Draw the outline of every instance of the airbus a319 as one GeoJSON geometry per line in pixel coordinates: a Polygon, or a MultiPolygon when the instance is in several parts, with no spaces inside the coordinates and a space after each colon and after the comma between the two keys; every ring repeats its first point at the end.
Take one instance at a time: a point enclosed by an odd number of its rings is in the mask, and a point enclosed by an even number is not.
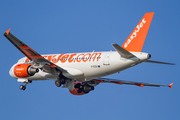
{"type": "Polygon", "coordinates": [[[120,46],[117,44],[112,44],[115,50],[116,51],[98,52],[76,53],[59,54],[41,55],[32,49],[13,35],[10,33],[10,29],[5,32],[4,35],[15,47],[26,56],[20,59],[19,59],[17,63],[13,65],[9,72],[10,76],[17,79],[18,83],[19,81],[25,84],[20,86],[20,90],[25,90],[27,84],[33,81],[42,80],[54,80],[57,87],[63,86],[63,88],[68,88],[71,94],[76,95],[81,95],[86,94],[95,89],[93,88],[101,83],[113,83],[122,85],[123,84],[134,85],[142,87],[147,86],[155,86],[153,87],[167,86],[171,88],[173,83],[166,85],[146,83],[137,82],[120,80],[107,78],[102,78],[102,77],[122,71],[126,69],[144,62],[156,63],[163,64],[173,65],[172,63],[168,63],[156,61],[149,60],[151,56],[149,53],[141,52],[154,14],[154,12],[149,12],[151,13],[146,13],[143,17],[129,36],[122,46],[120,46]]]}

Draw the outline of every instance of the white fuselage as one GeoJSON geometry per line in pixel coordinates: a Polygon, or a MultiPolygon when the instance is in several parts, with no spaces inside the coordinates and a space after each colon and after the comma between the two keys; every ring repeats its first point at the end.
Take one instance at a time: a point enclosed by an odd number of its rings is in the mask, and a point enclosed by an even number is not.
{"type": "MultiPolygon", "coordinates": [[[[90,80],[94,78],[102,77],[108,75],[118,72],[133,66],[145,61],[149,58],[149,54],[148,53],[138,52],[130,52],[133,54],[138,57],[136,57],[128,59],[121,57],[118,52],[114,51],[110,51],[108,52],[100,52],[82,53],[78,53],[60,54],[42,55],[43,57],[52,62],[58,66],[66,70],[68,72],[63,72],[63,75],[68,78],[80,81],[86,81],[90,80]]],[[[54,75],[52,70],[51,73],[45,72],[39,68],[39,72],[34,75],[35,76],[27,77],[27,79],[32,80],[41,80],[56,79],[57,77],[56,71],[54,71],[54,75]]],[[[14,71],[14,66],[18,64],[26,63],[30,63],[33,62],[29,60],[25,57],[23,57],[14,65],[12,67],[9,72],[11,76],[18,79],[19,78],[15,76],[14,71]]]]}

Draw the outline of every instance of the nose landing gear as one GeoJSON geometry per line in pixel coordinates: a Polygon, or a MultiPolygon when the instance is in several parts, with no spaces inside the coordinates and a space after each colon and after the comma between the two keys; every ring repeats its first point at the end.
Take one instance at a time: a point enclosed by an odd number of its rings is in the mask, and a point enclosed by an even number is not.
{"type": "Polygon", "coordinates": [[[26,81],[24,85],[20,85],[20,90],[25,90],[26,89],[26,85],[29,83],[32,83],[31,79],[30,81],[29,79],[27,83],[26,81]]]}
{"type": "Polygon", "coordinates": [[[20,85],[20,89],[23,90],[27,89],[26,88],[26,86],[24,85],[20,85]]]}

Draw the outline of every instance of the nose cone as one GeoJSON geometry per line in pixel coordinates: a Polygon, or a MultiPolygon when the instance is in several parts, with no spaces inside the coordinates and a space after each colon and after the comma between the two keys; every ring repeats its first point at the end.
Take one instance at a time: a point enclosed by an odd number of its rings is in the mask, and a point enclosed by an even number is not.
{"type": "Polygon", "coordinates": [[[14,78],[16,78],[15,74],[14,73],[14,69],[15,65],[13,65],[9,71],[9,75],[14,78]]]}

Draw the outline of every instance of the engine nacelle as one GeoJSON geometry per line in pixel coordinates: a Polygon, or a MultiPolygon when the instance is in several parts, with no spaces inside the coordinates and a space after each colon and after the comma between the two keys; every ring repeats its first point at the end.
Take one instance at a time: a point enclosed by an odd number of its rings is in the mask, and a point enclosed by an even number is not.
{"type": "Polygon", "coordinates": [[[39,69],[37,68],[32,67],[31,64],[19,64],[15,66],[14,69],[14,73],[16,77],[21,77],[21,78],[25,77],[29,77],[34,75],[35,73],[39,72],[39,69]]]}
{"type": "Polygon", "coordinates": [[[73,90],[69,90],[70,93],[74,95],[82,95],[87,94],[83,92],[79,93],[78,92],[78,88],[77,88],[73,90]]]}
{"type": "Polygon", "coordinates": [[[74,82],[74,90],[69,90],[71,94],[76,95],[83,95],[88,93],[93,90],[94,90],[94,86],[91,86],[87,84],[83,85],[83,83],[81,82],[74,82]]]}
{"type": "Polygon", "coordinates": [[[82,82],[74,82],[74,90],[69,90],[70,93],[74,95],[82,95],[87,94],[83,92],[83,91],[79,93],[79,91],[78,91],[82,84],[82,82]]]}
{"type": "Polygon", "coordinates": [[[94,90],[94,86],[86,85],[83,86],[83,91],[84,93],[88,93],[92,90],[94,90]]]}

